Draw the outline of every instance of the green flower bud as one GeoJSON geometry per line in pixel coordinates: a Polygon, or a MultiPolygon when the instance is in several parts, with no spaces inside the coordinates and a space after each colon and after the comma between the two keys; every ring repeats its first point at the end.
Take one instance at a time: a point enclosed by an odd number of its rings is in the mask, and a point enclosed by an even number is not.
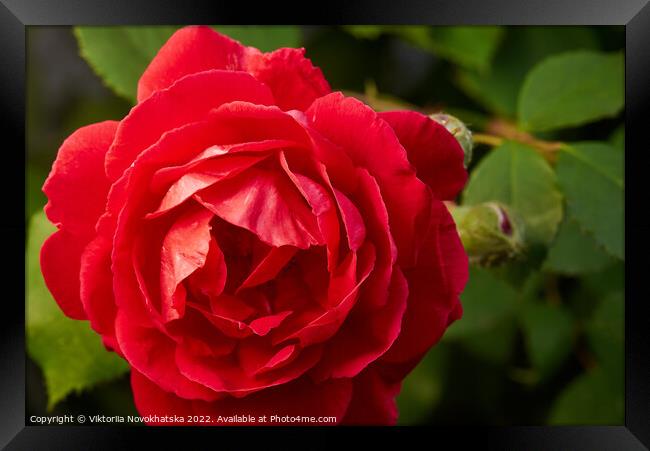
{"type": "Polygon", "coordinates": [[[464,123],[457,118],[448,114],[442,113],[437,113],[428,116],[433,120],[442,125],[455,137],[461,146],[465,154],[464,165],[467,169],[472,157],[473,145],[472,133],[464,123]]]}
{"type": "Polygon", "coordinates": [[[500,264],[519,256],[524,248],[524,228],[522,220],[508,207],[495,201],[471,206],[461,206],[447,205],[455,221],[460,238],[471,263],[486,266],[492,266],[500,264]]]}

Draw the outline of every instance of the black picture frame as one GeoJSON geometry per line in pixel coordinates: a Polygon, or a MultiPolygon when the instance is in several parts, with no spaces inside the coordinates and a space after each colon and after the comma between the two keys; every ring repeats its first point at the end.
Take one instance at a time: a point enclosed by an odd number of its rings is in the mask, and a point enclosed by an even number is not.
{"type": "Polygon", "coordinates": [[[650,448],[650,335],[648,326],[650,290],[644,282],[645,260],[649,255],[650,223],[644,217],[647,190],[643,171],[647,171],[648,141],[645,122],[650,116],[650,7],[647,0],[514,0],[419,0],[408,3],[385,1],[330,2],[290,8],[271,3],[261,6],[234,2],[186,0],[182,2],[146,0],[0,0],[0,113],[0,138],[4,148],[0,162],[2,173],[0,177],[0,228],[3,246],[2,308],[0,312],[0,406],[0,445],[9,450],[125,449],[133,447],[136,439],[144,438],[148,448],[155,448],[157,442],[173,447],[175,443],[189,449],[216,448],[215,439],[232,438],[245,450],[253,438],[269,445],[277,441],[283,448],[293,445],[308,449],[341,445],[341,435],[360,434],[363,440],[395,441],[406,444],[406,434],[416,432],[432,447],[445,443],[462,448],[474,446],[491,449],[637,450],[650,448]],[[583,426],[561,427],[540,426],[432,428],[333,428],[324,433],[318,428],[239,429],[235,428],[158,428],[75,426],[25,426],[25,372],[24,283],[25,202],[17,187],[25,185],[24,173],[25,155],[16,150],[25,144],[25,27],[33,25],[206,24],[212,23],[387,24],[504,25],[624,25],[626,36],[626,97],[625,110],[626,144],[625,177],[627,184],[625,229],[626,255],[625,338],[626,391],[625,422],[623,426],[583,426]]]}

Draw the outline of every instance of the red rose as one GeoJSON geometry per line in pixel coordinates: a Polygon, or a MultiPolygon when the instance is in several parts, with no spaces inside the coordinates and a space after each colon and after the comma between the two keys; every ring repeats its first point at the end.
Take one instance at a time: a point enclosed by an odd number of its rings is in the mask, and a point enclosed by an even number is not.
{"type": "Polygon", "coordinates": [[[462,149],[451,134],[423,114],[403,111],[378,114],[359,101],[331,91],[326,81],[300,49],[282,49],[266,54],[202,27],[187,27],[174,34],[143,73],[138,86],[138,103],[121,122],[108,121],[80,128],[64,142],[43,189],[49,199],[45,212],[58,229],[43,245],[40,264],[47,284],[63,311],[74,319],[87,319],[108,346],[131,364],[135,404],[142,415],[210,415],[213,421],[220,415],[332,416],[346,424],[393,424],[398,416],[394,400],[404,377],[462,312],[458,297],[467,279],[467,260],[453,222],[441,200],[453,198],[466,182],[462,149]]]}

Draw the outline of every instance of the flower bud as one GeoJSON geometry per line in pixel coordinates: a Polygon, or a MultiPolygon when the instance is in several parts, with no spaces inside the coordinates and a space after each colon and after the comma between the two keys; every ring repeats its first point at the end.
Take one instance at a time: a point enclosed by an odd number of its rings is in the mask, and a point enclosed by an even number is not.
{"type": "Polygon", "coordinates": [[[454,218],[460,238],[471,263],[483,266],[495,266],[520,255],[524,247],[523,228],[523,221],[508,207],[495,201],[481,204],[469,206],[458,206],[448,203],[448,208],[454,218]]]}
{"type": "Polygon", "coordinates": [[[444,126],[457,140],[461,146],[465,154],[464,165],[467,169],[472,157],[473,145],[472,133],[464,123],[457,118],[448,114],[442,113],[437,113],[429,115],[429,117],[436,122],[444,126]]]}

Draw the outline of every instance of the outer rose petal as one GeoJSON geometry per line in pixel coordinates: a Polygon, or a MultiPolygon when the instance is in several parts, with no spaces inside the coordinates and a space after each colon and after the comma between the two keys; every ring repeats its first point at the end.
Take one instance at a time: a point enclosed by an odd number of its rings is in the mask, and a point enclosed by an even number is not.
{"type": "Polygon", "coordinates": [[[142,101],[156,91],[166,88],[185,75],[213,69],[248,72],[271,88],[279,106],[284,110],[296,109],[303,110],[317,98],[330,92],[330,88],[321,71],[312,65],[309,59],[304,57],[304,49],[283,48],[269,53],[262,53],[258,49],[246,46],[205,26],[184,27],[175,33],[160,50],[142,75],[138,85],[138,102],[142,101]]]}
{"type": "MultiPolygon", "coordinates": [[[[131,383],[134,399],[137,409],[141,416],[145,417],[151,415],[165,416],[166,415],[179,415],[185,417],[193,414],[192,401],[187,399],[181,398],[169,392],[163,390],[134,368],[131,368],[131,383]]],[[[148,424],[158,424],[163,425],[163,423],[152,421],[148,424]]]]}
{"type": "Polygon", "coordinates": [[[188,379],[179,372],[175,359],[176,342],[157,329],[145,327],[133,323],[129,315],[120,310],[117,315],[115,327],[120,348],[133,369],[143,372],[149,377],[156,379],[156,383],[168,390],[172,390],[180,396],[186,398],[211,400],[216,399],[219,395],[203,385],[194,382],[188,379]]]}
{"type": "Polygon", "coordinates": [[[80,286],[79,282],[80,256],[83,251],[85,243],[81,242],[76,235],[70,233],[65,230],[59,230],[52,235],[44,242],[40,254],[40,265],[46,285],[61,309],[68,316],[74,319],[86,319],[86,314],[80,300],[80,286]]]}
{"type": "Polygon", "coordinates": [[[154,92],[166,88],[185,75],[213,69],[222,69],[232,71],[242,70],[246,53],[251,51],[238,42],[228,37],[215,32],[207,26],[189,26],[176,31],[163,46],[151,62],[139,80],[137,98],[139,103],[147,98],[154,92]]]}
{"type": "Polygon", "coordinates": [[[348,425],[393,425],[397,422],[398,412],[395,399],[401,388],[401,381],[396,383],[386,382],[375,368],[370,367],[353,379],[353,390],[352,399],[346,414],[343,420],[343,424],[348,425]]]}
{"type": "Polygon", "coordinates": [[[440,339],[450,322],[458,318],[462,311],[459,305],[458,296],[462,292],[468,277],[468,260],[458,236],[454,222],[446,208],[440,201],[434,201],[430,228],[423,233],[427,236],[416,267],[406,271],[410,293],[401,333],[389,351],[382,357],[382,361],[394,363],[407,361],[421,356],[440,339]]]}
{"type": "Polygon", "coordinates": [[[317,98],[330,93],[331,90],[320,69],[313,66],[310,60],[304,57],[305,49],[282,48],[270,53],[266,53],[249,59],[247,70],[258,79],[270,87],[276,99],[277,105],[284,110],[294,109],[304,111],[317,98]]]}
{"type": "Polygon", "coordinates": [[[104,209],[109,185],[103,170],[103,161],[105,154],[113,139],[118,123],[113,121],[107,121],[80,128],[64,141],[58,152],[57,158],[42,190],[49,198],[45,211],[49,219],[61,229],[47,239],[42,248],[40,256],[42,273],[47,286],[66,315],[76,319],[87,318],[80,299],[80,260],[84,248],[93,237],[97,219],[104,209]]]}
{"type": "MultiPolygon", "coordinates": [[[[155,415],[161,416],[170,415],[209,415],[216,421],[219,416],[251,415],[255,417],[266,415],[268,421],[271,415],[287,416],[335,416],[340,422],[348,407],[352,393],[352,382],[348,379],[331,380],[320,384],[314,384],[305,378],[283,386],[271,389],[239,399],[227,398],[210,403],[183,399],[161,389],[136,370],[132,370],[131,381],[136,406],[142,416],[155,415]]],[[[272,425],[273,423],[254,423],[254,425],[272,425]]],[[[229,422],[224,425],[242,424],[229,422]]],[[[153,422],[149,424],[165,424],[153,422]]],[[[302,423],[288,423],[293,425],[302,423]]]]}
{"type": "Polygon", "coordinates": [[[114,349],[119,350],[115,335],[115,317],[117,312],[112,289],[112,277],[110,253],[111,249],[111,240],[100,235],[87,245],[81,257],[80,279],[81,283],[80,288],[81,302],[90,322],[92,328],[102,336],[105,344],[114,349]]]}
{"type": "Polygon", "coordinates": [[[103,168],[105,155],[114,138],[119,123],[115,121],[106,121],[83,127],[77,130],[64,141],[59,150],[51,171],[42,188],[49,200],[44,210],[51,222],[58,224],[70,232],[78,235],[92,234],[97,220],[104,210],[109,184],[105,176],[103,168]]]}
{"type": "Polygon", "coordinates": [[[430,187],[436,197],[441,200],[452,200],[466,184],[467,174],[463,163],[464,153],[460,145],[453,135],[442,126],[425,115],[412,111],[392,111],[379,113],[379,116],[390,124],[401,143],[407,151],[409,161],[415,166],[418,177],[430,187]]]}

